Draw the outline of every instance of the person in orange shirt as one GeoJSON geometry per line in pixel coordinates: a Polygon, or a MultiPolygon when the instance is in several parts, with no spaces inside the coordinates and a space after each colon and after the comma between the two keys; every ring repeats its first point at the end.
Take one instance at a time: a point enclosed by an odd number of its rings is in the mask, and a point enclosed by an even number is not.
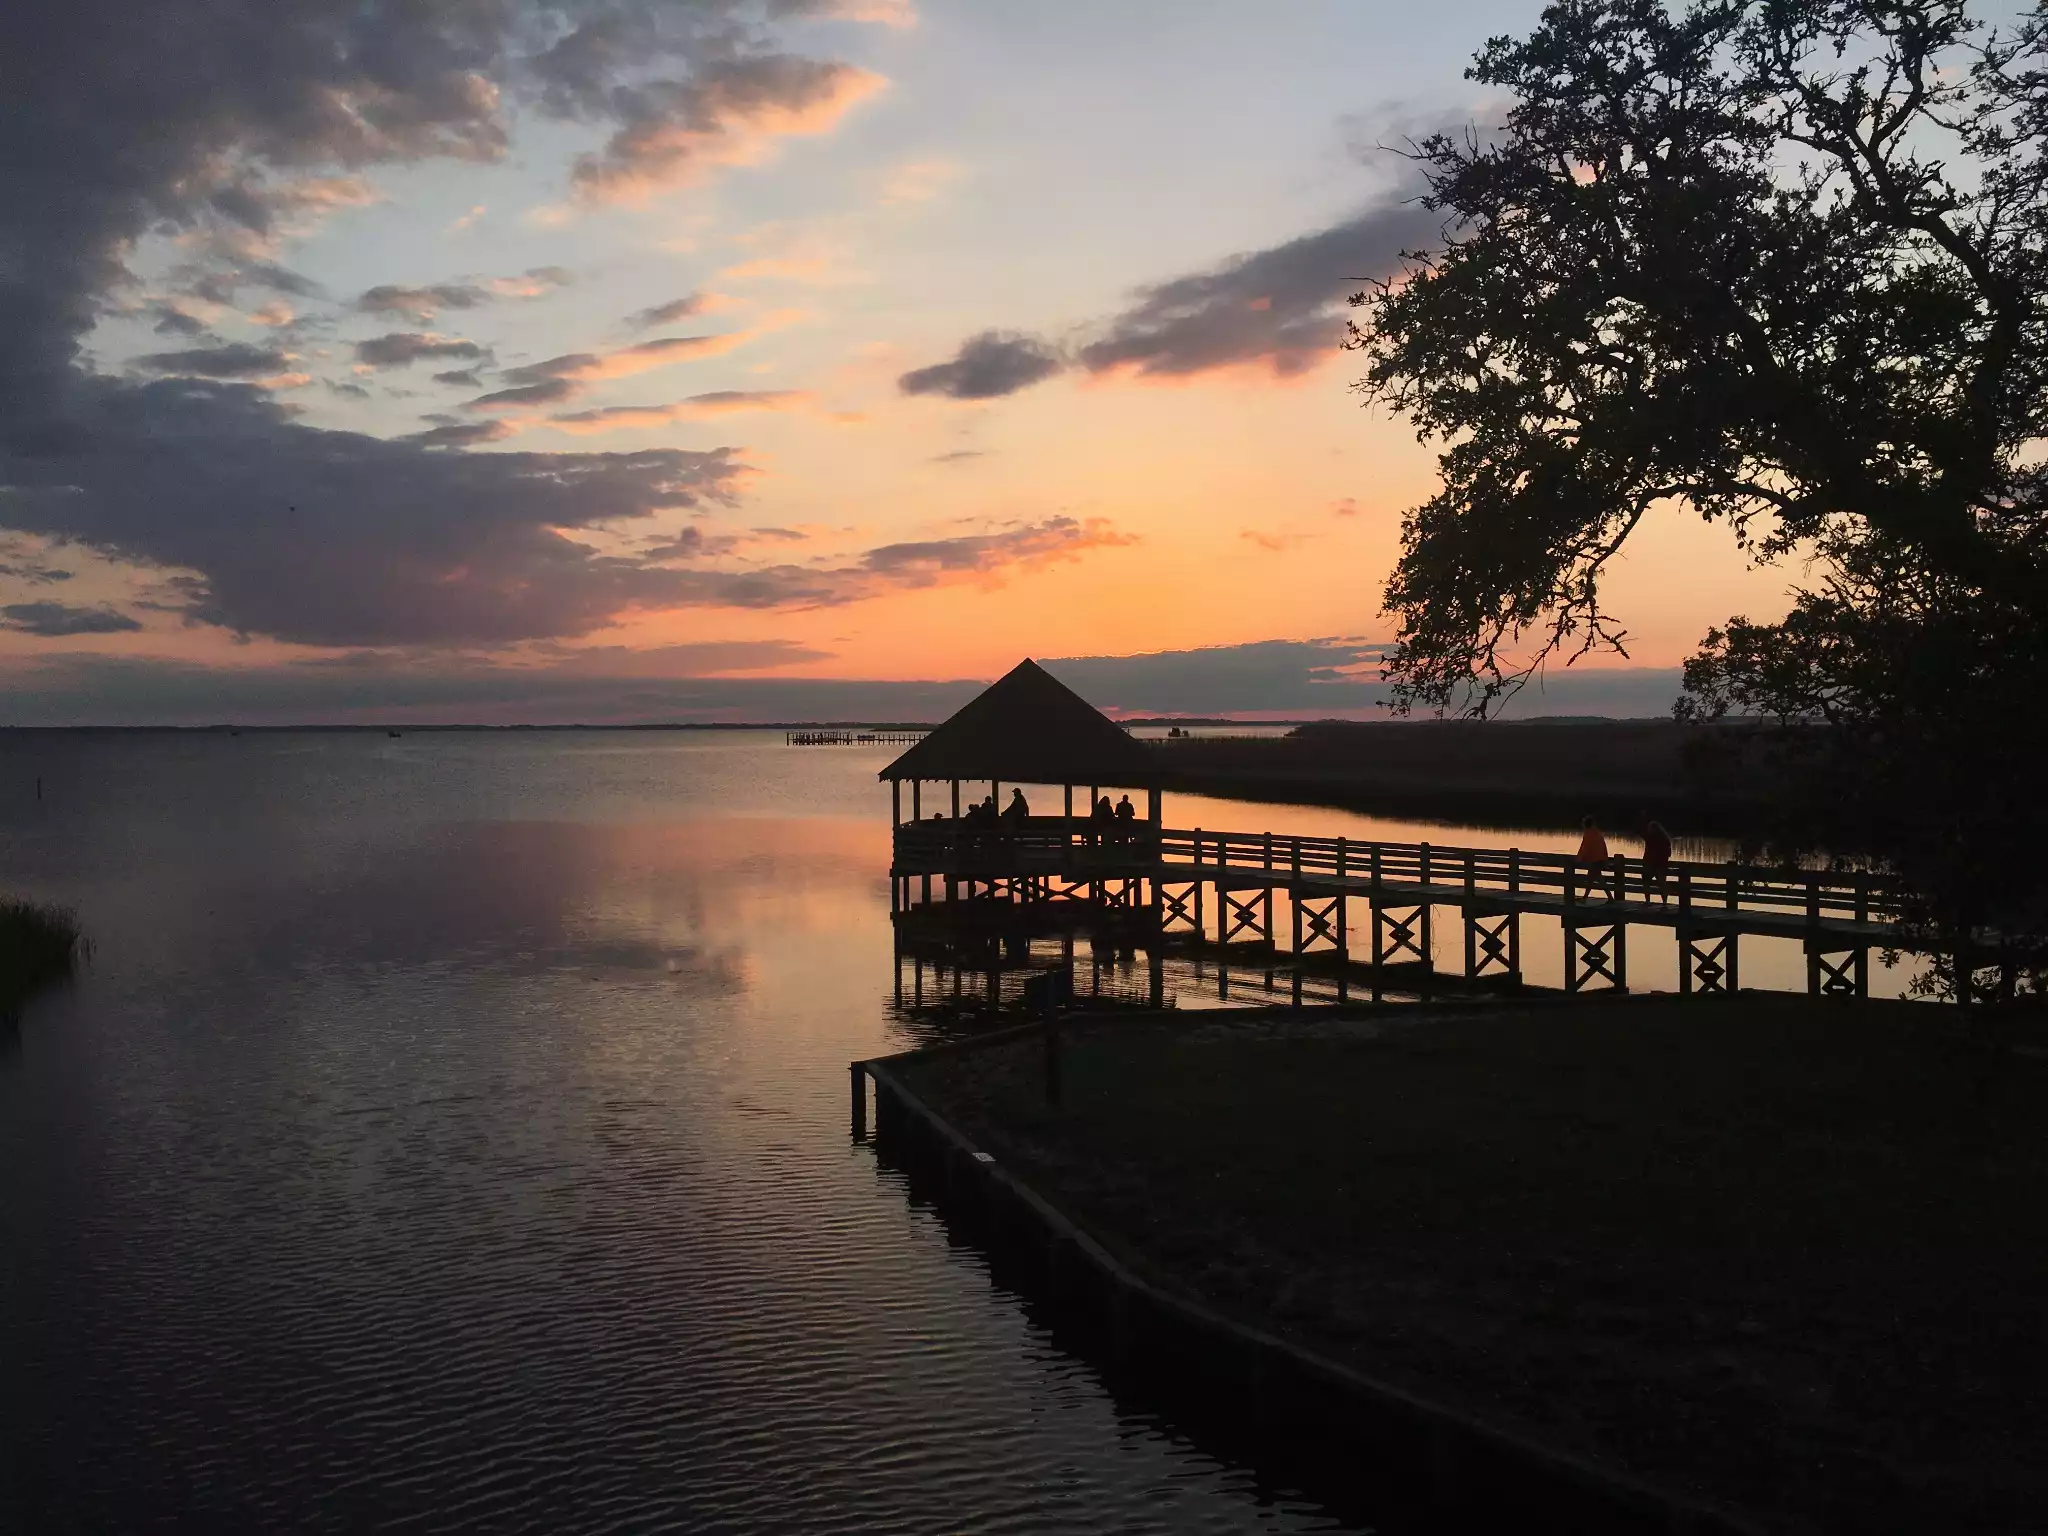
{"type": "MultiPolygon", "coordinates": [[[[1609,859],[1609,849],[1603,834],[1591,815],[1582,818],[1582,837],[1576,857],[1578,861],[1589,866],[1587,889],[1589,896],[1594,887],[1600,884],[1609,859]]],[[[1608,900],[1619,899],[1614,882],[1608,885],[1608,900]]]]}

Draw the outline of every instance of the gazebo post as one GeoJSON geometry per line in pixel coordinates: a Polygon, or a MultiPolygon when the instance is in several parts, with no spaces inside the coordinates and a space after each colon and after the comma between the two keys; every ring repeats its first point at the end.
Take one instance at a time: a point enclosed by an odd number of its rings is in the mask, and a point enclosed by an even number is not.
{"type": "Polygon", "coordinates": [[[901,825],[900,794],[900,780],[891,779],[892,829],[901,825]]]}
{"type": "Polygon", "coordinates": [[[912,822],[922,821],[921,810],[921,779],[912,779],[912,822]]]}
{"type": "Polygon", "coordinates": [[[960,816],[960,782],[957,778],[951,781],[951,816],[956,822],[960,816]]]}

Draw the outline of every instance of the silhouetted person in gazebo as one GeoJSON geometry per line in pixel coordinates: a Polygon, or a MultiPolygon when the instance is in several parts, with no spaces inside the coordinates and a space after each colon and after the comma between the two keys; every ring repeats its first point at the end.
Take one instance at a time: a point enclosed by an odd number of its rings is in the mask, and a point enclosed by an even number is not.
{"type": "Polygon", "coordinates": [[[1116,830],[1115,816],[1111,801],[1107,795],[1103,795],[1097,801],[1092,814],[1093,825],[1091,843],[1107,846],[1114,841],[1116,830]]]}
{"type": "Polygon", "coordinates": [[[1028,822],[1029,814],[1029,806],[1021,790],[1013,787],[1012,798],[1002,814],[1006,834],[1014,834],[1022,831],[1028,822]]]}
{"type": "Polygon", "coordinates": [[[1119,844],[1129,844],[1135,842],[1135,810],[1127,793],[1119,799],[1114,812],[1119,844]]]}

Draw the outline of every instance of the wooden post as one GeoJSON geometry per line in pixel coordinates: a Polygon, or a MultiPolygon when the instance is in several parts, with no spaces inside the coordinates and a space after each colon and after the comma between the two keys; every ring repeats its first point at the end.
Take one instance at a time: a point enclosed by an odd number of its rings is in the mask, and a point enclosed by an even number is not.
{"type": "Polygon", "coordinates": [[[1820,919],[1820,894],[1817,874],[1808,871],[1806,879],[1806,950],[1809,996],[1817,996],[1821,994],[1820,919]]]}
{"type": "Polygon", "coordinates": [[[960,805],[960,782],[957,778],[951,781],[951,818],[957,822],[961,814],[960,805]]]}
{"type": "Polygon", "coordinates": [[[914,823],[922,820],[921,811],[921,780],[912,779],[912,814],[911,818],[914,823]]]}
{"type": "Polygon", "coordinates": [[[1292,929],[1291,952],[1294,961],[1292,969],[1291,1004],[1298,1009],[1302,1004],[1302,990],[1303,982],[1301,964],[1303,929],[1299,887],[1298,883],[1290,888],[1291,925],[1292,929]]]}
{"type": "MultiPolygon", "coordinates": [[[[1348,894],[1340,887],[1336,896],[1335,907],[1338,956],[1338,976],[1337,989],[1339,1002],[1348,1001],[1348,937],[1347,924],[1348,894]]],[[[1339,862],[1342,868],[1341,838],[1339,862]]]]}
{"type": "Polygon", "coordinates": [[[866,1089],[863,1063],[856,1061],[850,1065],[851,1094],[850,1105],[851,1133],[855,1140],[864,1140],[866,1136],[866,1089]]]}
{"type": "Polygon", "coordinates": [[[1062,1101],[1061,1056],[1056,1002],[1057,990],[1050,973],[1045,977],[1043,1031],[1043,1055],[1044,1081],[1046,1101],[1057,1108],[1062,1101]]]}
{"type": "Polygon", "coordinates": [[[1689,922],[1691,909],[1691,891],[1690,870],[1681,869],[1678,876],[1678,915],[1676,928],[1679,966],[1679,991],[1681,996],[1689,996],[1693,989],[1693,968],[1689,922]]]}
{"type": "Polygon", "coordinates": [[[1371,932],[1371,962],[1373,968],[1371,998],[1375,1004],[1383,1000],[1382,970],[1383,960],[1383,937],[1380,913],[1382,888],[1381,847],[1376,841],[1372,846],[1370,856],[1370,886],[1368,900],[1368,913],[1371,932]]]}
{"type": "Polygon", "coordinates": [[[1561,922],[1564,944],[1564,973],[1565,989],[1568,994],[1577,992],[1577,962],[1575,938],[1576,930],[1575,912],[1576,902],[1576,859],[1568,857],[1564,864],[1563,912],[1561,922]]]}
{"type": "Polygon", "coordinates": [[[900,781],[891,779],[891,788],[892,829],[901,825],[900,802],[900,781]]]}
{"type": "MultiPolygon", "coordinates": [[[[1856,877],[1854,918],[1859,926],[1867,924],[1869,901],[1869,879],[1867,870],[1858,870],[1856,877]]],[[[1868,963],[1869,948],[1867,944],[1859,942],[1855,952],[1855,974],[1857,997],[1868,997],[1869,970],[1868,963]]]]}

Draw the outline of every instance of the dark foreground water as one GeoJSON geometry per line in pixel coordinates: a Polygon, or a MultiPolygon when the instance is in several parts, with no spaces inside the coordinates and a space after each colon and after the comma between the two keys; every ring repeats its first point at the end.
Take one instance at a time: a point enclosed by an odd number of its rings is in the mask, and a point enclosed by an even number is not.
{"type": "Polygon", "coordinates": [[[75,992],[39,1003],[0,1048],[0,1527],[27,1530],[368,1528],[747,1531],[1297,1531],[1340,1525],[1118,1401],[1051,1341],[846,1133],[846,1062],[905,1043],[890,1017],[885,804],[872,775],[893,749],[785,749],[776,734],[74,736],[0,733],[0,891],[76,902],[100,950],[75,992]]]}

